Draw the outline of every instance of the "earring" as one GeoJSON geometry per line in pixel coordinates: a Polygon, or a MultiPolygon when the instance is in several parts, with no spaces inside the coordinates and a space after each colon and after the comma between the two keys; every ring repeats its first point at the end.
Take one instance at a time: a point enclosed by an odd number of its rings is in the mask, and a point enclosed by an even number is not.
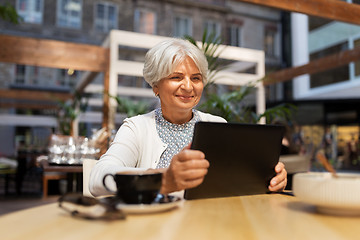
{"type": "Polygon", "coordinates": [[[159,97],[159,93],[155,93],[155,97],[159,97]]]}

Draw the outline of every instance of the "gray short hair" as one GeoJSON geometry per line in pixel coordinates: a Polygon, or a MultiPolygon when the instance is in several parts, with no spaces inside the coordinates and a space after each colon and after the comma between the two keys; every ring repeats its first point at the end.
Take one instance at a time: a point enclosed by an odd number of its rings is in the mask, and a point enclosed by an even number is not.
{"type": "Polygon", "coordinates": [[[172,73],[179,63],[185,60],[186,57],[190,57],[194,62],[202,75],[204,86],[207,82],[208,67],[208,63],[206,58],[203,52],[197,47],[188,41],[183,39],[173,38],[159,43],[152,48],[146,53],[144,65],[143,74],[145,80],[152,88],[158,82],[162,79],[168,76],[172,73]]]}

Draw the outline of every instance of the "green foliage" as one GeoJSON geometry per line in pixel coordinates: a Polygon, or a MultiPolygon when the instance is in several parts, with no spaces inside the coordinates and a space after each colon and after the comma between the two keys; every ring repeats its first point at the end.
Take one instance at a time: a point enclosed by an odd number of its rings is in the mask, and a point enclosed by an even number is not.
{"type": "Polygon", "coordinates": [[[146,102],[142,101],[135,101],[117,96],[112,96],[108,95],[113,98],[117,101],[118,105],[118,111],[124,113],[126,113],[128,117],[130,117],[134,116],[148,112],[149,108],[149,106],[146,102]]]}
{"type": "Polygon", "coordinates": [[[78,117],[80,113],[85,112],[88,106],[88,97],[85,96],[75,91],[74,98],[66,101],[60,101],[59,99],[58,103],[60,107],[60,111],[58,113],[59,129],[62,134],[67,135],[71,135],[72,131],[72,124],[74,120],[78,117]]]}
{"type": "Polygon", "coordinates": [[[246,99],[249,95],[254,93],[256,89],[253,85],[250,84],[242,86],[237,90],[233,91],[221,95],[213,94],[208,95],[206,101],[199,106],[200,110],[216,115],[221,116],[229,122],[248,123],[255,123],[259,122],[261,118],[266,117],[266,123],[268,124],[272,123],[276,121],[287,122],[291,120],[293,114],[296,109],[295,105],[287,104],[281,104],[271,108],[266,109],[264,113],[259,115],[255,113],[254,108],[246,104],[246,99]]]}
{"type": "Polygon", "coordinates": [[[244,99],[255,90],[253,86],[242,86],[238,90],[227,93],[220,95],[214,94],[210,94],[206,97],[206,101],[199,106],[200,110],[216,115],[221,116],[229,122],[253,122],[253,117],[251,108],[244,104],[244,99]]]}
{"type": "Polygon", "coordinates": [[[266,109],[264,113],[258,116],[256,122],[260,121],[261,118],[265,117],[266,119],[266,123],[270,124],[276,122],[283,122],[285,123],[291,121],[294,113],[297,111],[297,107],[292,104],[285,103],[277,105],[271,108],[266,109]]]}
{"type": "MultiPolygon", "coordinates": [[[[287,122],[291,120],[293,114],[296,109],[295,105],[287,104],[282,104],[265,110],[265,112],[259,115],[255,112],[253,107],[246,104],[246,98],[255,92],[255,82],[240,87],[236,90],[220,95],[212,93],[209,91],[204,91],[204,97],[205,101],[198,107],[202,111],[223,117],[229,122],[250,123],[255,123],[259,122],[261,118],[265,117],[268,124],[277,121],[287,122]]],[[[191,36],[186,36],[185,38],[204,52],[209,64],[209,80],[207,87],[214,84],[216,73],[226,68],[226,62],[220,59],[219,55],[222,53],[219,49],[222,40],[213,33],[208,34],[205,30],[203,34],[201,45],[199,46],[195,40],[191,36]]]]}
{"type": "Polygon", "coordinates": [[[0,5],[0,18],[4,20],[12,23],[19,24],[22,19],[17,13],[15,8],[11,5],[8,3],[7,3],[3,5],[0,5]]]}

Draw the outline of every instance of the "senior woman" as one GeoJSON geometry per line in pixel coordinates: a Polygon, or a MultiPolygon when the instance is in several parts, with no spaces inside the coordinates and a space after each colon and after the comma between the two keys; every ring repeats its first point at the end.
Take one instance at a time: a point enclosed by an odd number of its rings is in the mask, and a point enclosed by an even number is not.
{"type": "MultiPolygon", "coordinates": [[[[95,196],[110,194],[104,188],[102,181],[105,174],[123,171],[152,171],[156,169],[163,172],[163,177],[161,193],[166,194],[195,187],[201,184],[208,170],[209,164],[204,153],[197,150],[192,150],[188,147],[191,142],[194,126],[197,121],[227,122],[223,118],[199,111],[194,109],[200,100],[204,86],[207,82],[208,63],[203,53],[195,46],[186,40],[178,39],[171,39],[159,43],[146,53],[143,74],[145,81],[149,83],[155,94],[160,100],[161,107],[146,114],[125,119],[110,147],[97,163],[91,172],[89,190],[95,196]]],[[[285,169],[283,163],[278,163],[275,168],[277,174],[270,182],[269,191],[279,191],[285,188],[287,182],[285,169]]]]}

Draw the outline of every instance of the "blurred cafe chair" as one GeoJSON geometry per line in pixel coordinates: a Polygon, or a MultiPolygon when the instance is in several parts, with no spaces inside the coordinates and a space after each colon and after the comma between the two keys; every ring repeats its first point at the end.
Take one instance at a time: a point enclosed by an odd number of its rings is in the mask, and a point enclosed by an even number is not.
{"type": "MultiPolygon", "coordinates": [[[[62,172],[47,172],[43,171],[42,178],[42,198],[45,199],[48,197],[48,189],[49,181],[54,180],[67,180],[67,176],[66,173],[62,172]]],[[[44,155],[41,155],[36,158],[36,165],[42,168],[43,169],[47,166],[49,165],[48,158],[48,157],[44,155]]]]}
{"type": "Polygon", "coordinates": [[[93,197],[89,190],[89,184],[90,174],[93,167],[96,164],[97,160],[93,159],[83,159],[83,194],[84,196],[93,197]]]}
{"type": "Polygon", "coordinates": [[[66,180],[67,178],[66,173],[50,172],[45,173],[44,171],[42,179],[43,185],[43,193],[42,198],[45,199],[48,197],[48,184],[50,180],[66,180]]]}
{"type": "Polygon", "coordinates": [[[289,154],[291,155],[281,155],[279,161],[283,163],[286,167],[288,174],[292,174],[301,172],[305,172],[309,171],[310,167],[310,160],[311,156],[309,155],[289,154]]]}
{"type": "Polygon", "coordinates": [[[295,154],[290,154],[288,155],[280,155],[279,161],[283,163],[284,163],[286,170],[288,174],[288,183],[286,189],[290,190],[291,188],[292,190],[292,178],[295,173],[306,172],[310,170],[310,166],[311,156],[310,154],[303,155],[295,154]]]}
{"type": "Polygon", "coordinates": [[[6,196],[9,192],[10,179],[11,181],[12,179],[15,184],[16,180],[16,175],[17,161],[11,159],[0,157],[0,178],[2,178],[3,177],[5,181],[5,194],[6,196]]]}

